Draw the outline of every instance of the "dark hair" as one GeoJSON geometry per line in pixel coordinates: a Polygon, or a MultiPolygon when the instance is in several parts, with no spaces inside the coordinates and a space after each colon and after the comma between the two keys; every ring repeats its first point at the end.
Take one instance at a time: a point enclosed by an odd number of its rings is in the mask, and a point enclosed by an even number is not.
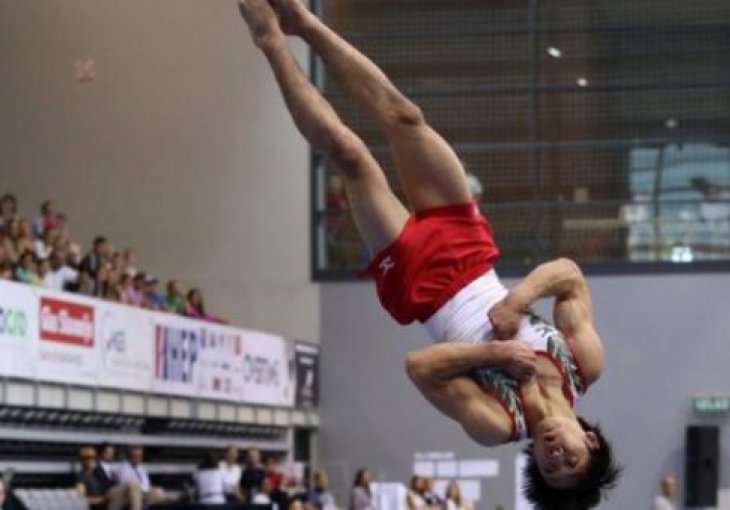
{"type": "Polygon", "coordinates": [[[219,457],[216,451],[207,451],[198,466],[202,470],[217,469],[219,465],[219,457]]]}
{"type": "Polygon", "coordinates": [[[543,477],[534,456],[534,443],[529,444],[524,451],[528,456],[528,462],[524,470],[525,480],[523,487],[525,497],[539,510],[584,510],[592,508],[600,504],[607,491],[612,489],[616,486],[622,469],[615,462],[610,444],[604,437],[599,425],[591,425],[578,416],[578,421],[583,429],[596,435],[598,442],[598,448],[590,450],[590,462],[584,476],[574,487],[567,489],[560,489],[550,486],[543,477]]]}
{"type": "Polygon", "coordinates": [[[195,308],[198,313],[205,315],[205,309],[202,292],[198,288],[194,288],[189,290],[186,297],[187,302],[194,308],[195,308]],[[196,292],[199,296],[199,304],[192,303],[192,297],[196,292]]]}
{"type": "Polygon", "coordinates": [[[98,236],[94,238],[93,245],[95,248],[102,244],[107,243],[107,241],[106,237],[102,236],[98,236]]]}
{"type": "Polygon", "coordinates": [[[362,487],[369,491],[369,489],[364,483],[365,474],[369,471],[367,468],[361,468],[357,470],[353,483],[353,487],[362,487]]]}
{"type": "Polygon", "coordinates": [[[109,442],[104,442],[99,445],[97,450],[99,454],[101,454],[108,448],[114,448],[114,445],[109,442]]]}

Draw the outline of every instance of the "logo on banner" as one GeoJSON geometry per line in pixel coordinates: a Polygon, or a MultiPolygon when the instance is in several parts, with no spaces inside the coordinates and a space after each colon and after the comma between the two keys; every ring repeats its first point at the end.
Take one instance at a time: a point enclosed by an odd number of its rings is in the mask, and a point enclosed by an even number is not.
{"type": "Polygon", "coordinates": [[[273,386],[278,387],[282,384],[281,381],[282,377],[280,364],[278,360],[273,360],[263,356],[246,354],[244,357],[243,376],[245,382],[255,384],[261,386],[273,386]]]}
{"type": "Polygon", "coordinates": [[[155,378],[160,381],[179,382],[187,383],[193,381],[194,370],[198,360],[198,353],[203,336],[202,331],[170,326],[156,325],[155,378]]]}
{"type": "Polygon", "coordinates": [[[0,336],[5,336],[19,338],[25,338],[28,331],[28,320],[26,312],[23,310],[11,308],[6,306],[0,305],[0,336]]]}
{"type": "Polygon", "coordinates": [[[230,393],[234,386],[233,376],[238,371],[237,362],[240,358],[242,347],[241,335],[236,334],[203,330],[203,335],[201,341],[200,368],[205,372],[204,385],[214,392],[230,393]]]}
{"type": "Polygon", "coordinates": [[[94,309],[90,306],[44,297],[40,298],[40,338],[43,340],[89,348],[94,346],[94,309]]]}

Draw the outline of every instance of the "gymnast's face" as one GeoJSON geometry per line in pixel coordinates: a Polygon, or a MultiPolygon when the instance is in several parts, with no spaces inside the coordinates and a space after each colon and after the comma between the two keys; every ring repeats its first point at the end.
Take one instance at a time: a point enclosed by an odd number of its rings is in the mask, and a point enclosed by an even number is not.
{"type": "Polygon", "coordinates": [[[550,417],[542,421],[538,426],[533,438],[534,442],[534,456],[543,477],[550,486],[560,489],[570,488],[579,482],[588,467],[590,462],[591,450],[598,448],[598,440],[594,432],[586,432],[577,421],[560,417],[550,417]]]}

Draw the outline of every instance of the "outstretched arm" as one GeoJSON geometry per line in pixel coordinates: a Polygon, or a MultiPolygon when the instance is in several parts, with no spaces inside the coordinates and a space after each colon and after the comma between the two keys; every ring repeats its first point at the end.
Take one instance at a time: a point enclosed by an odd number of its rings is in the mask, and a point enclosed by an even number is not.
{"type": "Polygon", "coordinates": [[[510,338],[516,334],[519,324],[519,315],[538,299],[551,297],[555,299],[553,315],[556,327],[565,335],[583,369],[588,385],[596,380],[602,372],[604,353],[601,341],[593,325],[593,317],[591,297],[584,275],[576,263],[568,259],[562,258],[538,266],[521,282],[514,287],[503,301],[490,310],[489,315],[498,338],[510,338]]]}
{"type": "Polygon", "coordinates": [[[529,346],[520,341],[471,344],[459,343],[447,343],[437,344],[409,354],[406,365],[407,374],[427,400],[442,413],[460,423],[466,432],[476,441],[486,446],[493,446],[508,441],[512,431],[501,415],[488,404],[486,395],[472,378],[468,377],[469,372],[478,368],[498,367],[507,371],[519,380],[523,381],[531,378],[535,370],[535,354],[529,346]]]}

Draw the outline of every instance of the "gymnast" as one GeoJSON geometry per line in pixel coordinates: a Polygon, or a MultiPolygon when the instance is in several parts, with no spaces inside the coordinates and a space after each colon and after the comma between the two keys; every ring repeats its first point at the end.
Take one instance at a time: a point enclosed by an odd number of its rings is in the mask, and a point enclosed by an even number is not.
{"type": "Polygon", "coordinates": [[[464,168],[452,148],[427,123],[421,110],[398,90],[374,63],[327,27],[298,0],[239,0],[239,7],[255,42],[268,60],[296,126],[313,148],[329,157],[343,176],[353,216],[363,239],[374,256],[367,271],[375,280],[380,303],[400,325],[420,321],[435,340],[434,345],[409,354],[405,366],[410,378],[433,407],[459,423],[474,441],[487,447],[528,439],[525,496],[541,510],[588,509],[599,504],[605,492],[615,485],[619,471],[599,427],[582,420],[573,410],[576,400],[600,377],[604,362],[603,345],[593,325],[590,293],[579,267],[565,258],[540,265],[509,292],[501,283],[492,267],[499,253],[491,228],[469,193],[464,168]],[[393,193],[381,168],[360,138],[340,120],[333,108],[310,82],[287,47],[285,34],[301,37],[319,55],[346,95],[374,118],[387,139],[412,215],[393,193]],[[531,304],[541,298],[554,298],[553,325],[531,311],[531,304]]]}

